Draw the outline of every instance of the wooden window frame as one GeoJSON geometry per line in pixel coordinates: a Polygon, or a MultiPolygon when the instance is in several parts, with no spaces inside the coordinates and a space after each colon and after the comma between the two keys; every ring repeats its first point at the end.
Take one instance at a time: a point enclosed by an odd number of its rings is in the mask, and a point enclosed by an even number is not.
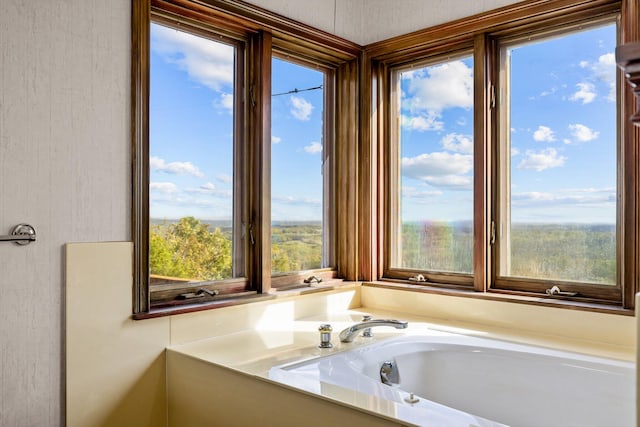
{"type": "MultiPolygon", "coordinates": [[[[396,286],[430,292],[464,292],[466,296],[482,298],[527,298],[528,304],[542,295],[551,282],[531,284],[510,280],[508,284],[496,278],[496,265],[489,239],[496,206],[492,204],[496,194],[496,144],[498,129],[496,109],[491,108],[492,89],[497,83],[497,64],[492,60],[497,54],[496,40],[520,34],[533,33],[619,14],[620,44],[640,39],[638,4],[630,0],[585,0],[580,2],[561,0],[533,0],[519,3],[492,11],[366,46],[364,50],[367,61],[365,80],[369,81],[365,92],[370,96],[363,101],[363,108],[372,110],[373,123],[363,129],[363,151],[376,154],[365,168],[383,177],[370,185],[365,206],[371,206],[365,214],[372,221],[364,225],[378,222],[379,227],[368,249],[372,259],[365,280],[386,282],[385,286],[396,286]],[[429,282],[421,286],[407,279],[417,271],[391,268],[389,263],[393,238],[391,234],[391,202],[396,196],[390,180],[393,175],[393,145],[390,121],[391,89],[391,73],[393,69],[408,64],[446,58],[448,52],[455,52],[470,45],[474,48],[474,271],[472,281],[461,281],[457,276],[423,272],[429,282]]],[[[619,135],[621,139],[618,166],[619,195],[622,200],[618,208],[618,286],[614,289],[604,289],[600,286],[560,284],[568,290],[580,290],[586,297],[562,302],[563,306],[599,310],[598,305],[630,310],[634,307],[634,296],[638,289],[640,215],[638,211],[640,163],[640,132],[626,120],[634,102],[631,89],[626,85],[619,84],[619,135]]]]}
{"type": "Polygon", "coordinates": [[[291,46],[283,42],[281,47],[277,40],[273,45],[272,57],[308,68],[312,68],[323,73],[323,121],[322,125],[323,137],[322,165],[323,169],[323,202],[322,225],[323,252],[322,257],[324,266],[311,270],[275,273],[271,273],[271,289],[289,289],[297,287],[307,278],[312,275],[320,278],[324,281],[338,278],[335,255],[336,223],[337,218],[335,183],[336,179],[335,156],[335,137],[336,73],[335,66],[320,61],[316,58],[309,58],[303,53],[290,50],[291,46]]]}
{"type": "MultiPolygon", "coordinates": [[[[564,280],[553,279],[549,280],[517,277],[501,277],[499,271],[504,255],[502,242],[508,239],[497,239],[492,256],[492,278],[489,290],[497,292],[513,292],[543,294],[552,286],[559,286],[564,292],[578,292],[577,300],[588,302],[620,304],[622,299],[622,289],[620,274],[625,261],[621,256],[623,251],[620,230],[624,221],[620,214],[624,211],[625,200],[620,193],[624,183],[623,179],[626,171],[623,164],[618,160],[616,176],[617,200],[621,200],[616,211],[616,229],[617,241],[616,252],[617,268],[615,285],[606,285],[590,283],[580,283],[564,280]]],[[[501,66],[499,57],[501,47],[539,37],[544,38],[557,35],[569,35],[584,28],[595,27],[604,23],[616,23],[619,30],[619,11],[613,11],[609,14],[603,11],[592,16],[584,17],[580,13],[574,20],[564,19],[555,26],[545,23],[528,28],[526,32],[518,31],[490,38],[489,42],[493,44],[496,54],[493,58],[494,75],[499,75],[501,66]]],[[[508,167],[500,167],[501,162],[506,156],[503,151],[507,148],[501,143],[506,136],[499,133],[508,129],[508,123],[500,124],[508,113],[508,107],[497,106],[496,131],[492,144],[497,166],[493,171],[493,191],[494,196],[493,215],[497,229],[503,223],[507,222],[505,210],[508,203],[501,184],[508,172],[508,167]]],[[[620,159],[620,152],[623,147],[623,140],[620,130],[624,128],[620,112],[620,99],[616,103],[617,117],[618,141],[616,141],[617,158],[620,159]]],[[[502,93],[504,82],[492,81],[496,93],[502,93]]],[[[620,83],[620,73],[616,72],[618,93],[622,87],[620,83]]]]}
{"type": "MultiPolygon", "coordinates": [[[[392,266],[398,262],[396,258],[398,248],[397,225],[401,223],[397,216],[399,209],[398,205],[399,195],[401,191],[399,184],[400,171],[398,166],[400,162],[397,144],[399,137],[398,126],[390,126],[387,134],[384,155],[388,172],[385,181],[386,204],[384,208],[387,219],[384,224],[386,240],[385,252],[386,256],[383,257],[383,277],[393,279],[406,280],[420,273],[428,283],[434,286],[451,286],[463,289],[473,287],[473,273],[463,273],[421,270],[392,266]]],[[[398,105],[399,97],[397,90],[397,73],[406,70],[410,67],[422,67],[435,66],[462,57],[472,57],[475,65],[476,54],[473,44],[473,39],[456,45],[430,51],[428,56],[413,62],[407,63],[403,61],[389,66],[389,96],[388,105],[398,105]]],[[[393,108],[389,112],[390,116],[389,123],[398,123],[397,109],[393,108]]]]}
{"type": "MultiPolygon", "coordinates": [[[[285,53],[320,67],[333,77],[328,85],[328,119],[324,122],[325,132],[333,138],[333,178],[325,196],[335,202],[330,205],[335,212],[344,212],[349,218],[356,215],[354,200],[356,194],[357,172],[351,165],[356,164],[358,125],[357,91],[353,90],[353,82],[359,68],[360,46],[337,37],[238,0],[209,0],[204,2],[187,0],[132,0],[132,224],[134,285],[133,290],[133,312],[136,319],[228,306],[269,298],[272,290],[300,282],[307,272],[299,272],[272,278],[270,267],[270,171],[271,60],[273,52],[285,53]],[[234,254],[234,262],[239,261],[240,278],[175,287],[171,286],[156,295],[149,287],[149,83],[150,26],[151,20],[187,26],[191,32],[228,37],[246,45],[246,61],[238,66],[246,73],[242,82],[236,82],[235,98],[238,109],[234,128],[236,133],[234,173],[242,173],[244,180],[234,180],[234,209],[241,221],[234,221],[234,237],[249,230],[256,244],[236,240],[243,248],[245,258],[234,254]],[[167,307],[164,302],[173,300],[177,294],[192,291],[194,287],[217,289],[221,294],[196,304],[167,307]],[[333,119],[339,113],[344,114],[344,120],[333,119]]],[[[357,279],[357,249],[350,244],[355,240],[356,230],[330,213],[331,239],[329,252],[333,268],[317,270],[318,275],[328,278],[357,279]]]]}

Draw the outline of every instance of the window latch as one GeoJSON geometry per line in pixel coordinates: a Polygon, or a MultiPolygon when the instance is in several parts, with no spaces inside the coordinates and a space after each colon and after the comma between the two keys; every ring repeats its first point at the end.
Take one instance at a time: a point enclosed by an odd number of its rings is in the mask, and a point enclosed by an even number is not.
{"type": "Polygon", "coordinates": [[[490,230],[490,245],[494,245],[495,244],[496,236],[496,231],[495,222],[493,221],[491,221],[490,230]]]}
{"type": "Polygon", "coordinates": [[[578,292],[561,291],[559,287],[555,285],[550,288],[546,289],[545,293],[550,296],[570,297],[574,297],[578,295],[578,292]]]}
{"type": "Polygon", "coordinates": [[[496,103],[495,85],[491,85],[490,90],[490,109],[495,109],[496,103]]]}
{"type": "Polygon", "coordinates": [[[176,299],[183,300],[189,299],[200,298],[205,297],[205,294],[211,296],[211,297],[215,296],[219,294],[219,290],[211,290],[204,288],[200,288],[195,292],[191,292],[179,294],[176,298],[176,299]]]}
{"type": "Polygon", "coordinates": [[[317,276],[313,275],[303,280],[305,281],[302,282],[309,284],[316,282],[314,283],[321,283],[323,279],[317,276]]]}
{"type": "Polygon", "coordinates": [[[255,245],[255,239],[253,229],[253,222],[250,222],[249,225],[249,236],[251,245],[255,245]]]}
{"type": "Polygon", "coordinates": [[[408,278],[408,280],[418,282],[426,282],[427,280],[422,274],[418,274],[418,275],[411,277],[408,278]]]}

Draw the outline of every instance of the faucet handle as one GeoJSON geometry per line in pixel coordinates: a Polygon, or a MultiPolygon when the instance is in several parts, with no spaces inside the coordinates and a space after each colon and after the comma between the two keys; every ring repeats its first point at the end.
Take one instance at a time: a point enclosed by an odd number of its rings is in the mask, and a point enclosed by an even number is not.
{"type": "Polygon", "coordinates": [[[318,347],[321,348],[332,348],[333,346],[331,342],[331,336],[332,328],[330,324],[323,324],[317,329],[320,333],[320,343],[318,347]]]}
{"type": "MultiPolygon", "coordinates": [[[[365,328],[362,333],[363,338],[364,337],[369,337],[367,338],[373,337],[373,334],[371,328],[365,328]]],[[[370,315],[364,315],[362,321],[365,322],[370,321],[372,320],[372,316],[370,315]]]]}

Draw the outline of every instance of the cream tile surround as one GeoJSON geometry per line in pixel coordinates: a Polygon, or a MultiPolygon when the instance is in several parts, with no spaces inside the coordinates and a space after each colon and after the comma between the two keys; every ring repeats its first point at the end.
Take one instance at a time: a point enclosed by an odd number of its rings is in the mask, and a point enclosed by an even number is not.
{"type": "MultiPolygon", "coordinates": [[[[322,411],[332,417],[350,417],[355,425],[398,425],[387,420],[271,384],[262,377],[269,366],[293,356],[307,354],[317,339],[317,324],[320,319],[334,319],[336,332],[343,323],[356,319],[361,310],[418,319],[445,327],[498,335],[508,339],[547,345],[630,360],[635,359],[636,331],[635,319],[631,317],[427,294],[408,293],[376,288],[356,286],[342,290],[194,313],[140,321],[131,321],[132,245],[129,241],[100,243],[71,243],[66,246],[66,404],[67,426],[188,426],[187,419],[175,418],[180,412],[179,400],[172,399],[172,386],[195,399],[203,393],[218,393],[217,411],[227,417],[228,425],[241,425],[247,411],[238,411],[236,395],[229,397],[225,390],[254,396],[258,389],[265,396],[259,400],[265,411],[284,398],[298,402],[299,412],[285,414],[293,421],[309,411],[322,411]],[[191,365],[185,378],[225,378],[224,387],[211,390],[192,383],[178,382],[175,370],[191,365]],[[175,379],[166,387],[167,377],[175,379]],[[248,339],[257,345],[247,347],[248,339]],[[166,347],[174,349],[167,356],[166,347]]],[[[208,395],[203,403],[205,409],[212,404],[208,395]]],[[[273,419],[262,425],[277,425],[273,419]]]]}

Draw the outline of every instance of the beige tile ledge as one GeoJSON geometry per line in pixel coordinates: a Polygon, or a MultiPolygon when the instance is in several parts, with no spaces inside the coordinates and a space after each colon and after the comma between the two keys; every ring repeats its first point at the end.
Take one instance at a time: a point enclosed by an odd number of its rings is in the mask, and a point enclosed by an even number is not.
{"type": "Polygon", "coordinates": [[[521,344],[527,344],[628,361],[635,361],[635,348],[631,346],[621,346],[543,334],[525,333],[511,329],[487,326],[457,321],[450,321],[375,309],[361,308],[338,313],[310,317],[290,322],[262,325],[259,329],[246,330],[230,334],[169,347],[167,351],[179,353],[245,373],[266,378],[271,367],[293,362],[312,359],[348,350],[395,336],[424,334],[428,330],[436,330],[493,339],[505,340],[521,344]],[[361,320],[363,314],[370,314],[376,318],[393,318],[409,321],[409,329],[400,330],[384,327],[374,329],[374,338],[368,339],[359,337],[352,343],[341,343],[338,338],[339,331],[361,320]],[[333,349],[318,349],[319,337],[318,327],[323,323],[330,323],[333,329],[332,337],[333,349]]]}

